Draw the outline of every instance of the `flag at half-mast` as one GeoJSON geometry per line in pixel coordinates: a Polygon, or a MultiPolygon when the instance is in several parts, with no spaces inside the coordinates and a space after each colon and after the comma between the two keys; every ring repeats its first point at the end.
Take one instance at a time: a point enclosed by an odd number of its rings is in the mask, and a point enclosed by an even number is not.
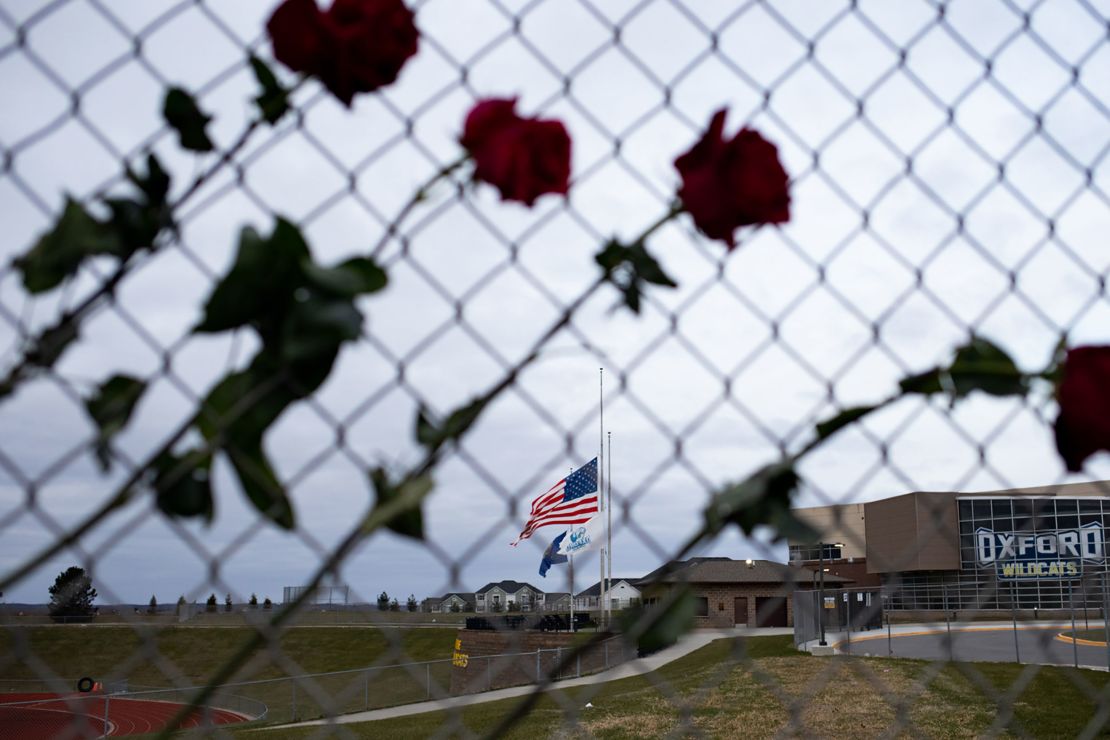
{"type": "Polygon", "coordinates": [[[544,526],[557,525],[567,526],[586,522],[599,511],[598,486],[598,462],[595,458],[588,463],[574,471],[547,491],[536,498],[532,503],[529,519],[521,533],[511,545],[515,546],[522,540],[530,538],[536,529],[544,526]]]}

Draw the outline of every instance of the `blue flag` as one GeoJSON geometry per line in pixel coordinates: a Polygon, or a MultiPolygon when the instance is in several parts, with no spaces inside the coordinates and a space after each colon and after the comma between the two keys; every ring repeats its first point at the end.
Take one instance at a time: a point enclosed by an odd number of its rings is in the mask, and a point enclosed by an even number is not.
{"type": "Polygon", "coordinates": [[[539,575],[544,578],[552,565],[564,563],[568,560],[568,556],[557,554],[563,539],[566,535],[566,530],[556,537],[544,552],[539,569],[539,575]]]}

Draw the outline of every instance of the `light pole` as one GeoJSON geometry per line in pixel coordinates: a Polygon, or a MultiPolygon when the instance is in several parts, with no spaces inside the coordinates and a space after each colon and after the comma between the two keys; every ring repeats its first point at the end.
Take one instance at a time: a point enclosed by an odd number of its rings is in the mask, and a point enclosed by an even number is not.
{"type": "MultiPolygon", "coordinates": [[[[819,617],[820,635],[819,646],[827,646],[825,631],[825,622],[823,614],[824,610],[824,552],[825,542],[818,543],[819,551],[819,576],[820,580],[819,591],[819,617]]],[[[833,543],[831,546],[839,548],[845,547],[842,543],[833,543]]]]}

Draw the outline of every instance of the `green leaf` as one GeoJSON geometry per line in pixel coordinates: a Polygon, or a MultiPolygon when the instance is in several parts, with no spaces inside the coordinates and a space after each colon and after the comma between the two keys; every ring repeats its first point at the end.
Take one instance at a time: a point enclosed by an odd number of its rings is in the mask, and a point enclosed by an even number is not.
{"type": "Polygon", "coordinates": [[[181,146],[188,151],[207,152],[214,150],[214,145],[204,129],[212,118],[200,110],[193,96],[181,88],[172,86],[166,95],[163,107],[163,114],[166,121],[178,134],[181,146]]]}
{"type": "Polygon", "coordinates": [[[204,307],[204,317],[194,332],[220,332],[253,323],[258,324],[264,336],[275,334],[294,300],[295,293],[304,283],[302,263],[310,258],[309,249],[297,227],[282,219],[278,219],[274,232],[265,239],[249,226],[241,231],[236,260],[231,270],[216,286],[204,307]]]}
{"type": "Polygon", "coordinates": [[[110,468],[110,442],[127,424],[136,405],[146,388],[145,382],[126,375],[115,375],[99,387],[96,393],[85,402],[87,411],[100,430],[95,449],[97,458],[103,471],[107,472],[110,468]]]}
{"type": "Polygon", "coordinates": [[[196,449],[181,456],[166,453],[158,457],[153,464],[154,475],[151,485],[155,491],[157,505],[161,511],[170,516],[183,518],[202,517],[208,522],[212,521],[214,507],[210,476],[211,456],[196,449]]]}
{"type": "Polygon", "coordinates": [[[310,261],[303,266],[305,275],[310,283],[321,290],[339,296],[352,298],[361,295],[380,291],[387,285],[388,279],[386,272],[371,259],[357,256],[331,268],[323,268],[310,261]]]}
{"type": "Polygon", "coordinates": [[[416,425],[416,437],[418,442],[424,446],[433,450],[438,448],[447,442],[461,437],[473,424],[478,418],[488,403],[488,398],[482,397],[476,399],[452,412],[441,424],[430,418],[427,408],[422,405],[418,410],[416,425]]]}
{"type": "Polygon", "coordinates": [[[248,498],[261,514],[285,529],[292,530],[295,526],[295,519],[291,503],[283,486],[277,477],[261,445],[246,446],[233,442],[224,445],[224,450],[233,466],[240,484],[248,498]]]}
{"type": "Polygon", "coordinates": [[[878,407],[873,405],[868,406],[861,406],[844,409],[833,418],[820,423],[816,425],[817,439],[826,439],[844,427],[874,411],[878,407]]]}
{"type": "Polygon", "coordinates": [[[385,469],[376,468],[370,471],[370,478],[376,494],[375,506],[371,516],[385,516],[384,526],[399,534],[419,540],[424,540],[421,502],[433,488],[433,482],[430,476],[422,476],[414,480],[407,480],[396,486],[390,481],[385,469]],[[386,511],[395,506],[397,511],[386,511]]]}
{"type": "Polygon", "coordinates": [[[135,185],[143,196],[144,203],[149,207],[162,207],[166,205],[171,181],[169,176],[162,167],[158,159],[153,153],[149,153],[146,160],[147,172],[145,176],[139,174],[128,168],[127,177],[130,182],[135,185]]]}
{"type": "Polygon", "coordinates": [[[172,212],[167,200],[171,180],[154,155],[147,156],[147,175],[141,175],[128,168],[126,176],[138,191],[138,198],[106,198],[105,202],[112,214],[110,222],[121,244],[120,256],[125,258],[141,248],[151,248],[160,232],[165,228],[173,226],[172,212]]]}
{"type": "Polygon", "coordinates": [[[642,655],[652,653],[675,644],[681,636],[693,629],[696,619],[696,602],[688,584],[675,585],[676,592],[672,601],[664,607],[651,606],[629,611],[621,616],[621,633],[634,633],[637,627],[644,630],[637,639],[637,648],[642,655]],[[649,620],[646,629],[642,628],[644,618],[649,620]]]}
{"type": "Polygon", "coordinates": [[[343,342],[357,339],[361,335],[363,316],[349,300],[324,300],[311,295],[301,300],[297,300],[284,325],[281,345],[283,358],[292,361],[336,353],[343,342]]]}
{"type": "Polygon", "coordinates": [[[84,259],[98,255],[118,255],[124,251],[117,237],[110,228],[90,215],[80,203],[67,197],[63,212],[52,229],[41,237],[32,249],[15,260],[15,266],[21,273],[24,286],[31,294],[42,293],[52,289],[66,279],[75,275],[84,259]]]}
{"type": "Polygon", "coordinates": [[[986,339],[974,337],[969,343],[957,349],[951,366],[947,368],[938,368],[903,379],[899,384],[903,393],[929,395],[948,391],[953,402],[977,390],[996,396],[1025,395],[1028,391],[1028,380],[1005,351],[986,339]]]}
{"type": "Polygon", "coordinates": [[[639,313],[644,283],[677,288],[676,283],[664,272],[661,266],[647,251],[644,245],[638,242],[626,247],[615,240],[610,240],[595,257],[595,261],[602,267],[605,278],[624,295],[623,303],[635,313],[639,313]]]}
{"type": "Polygon", "coordinates": [[[907,377],[900,381],[899,386],[902,393],[907,394],[916,394],[929,395],[942,392],[943,388],[941,379],[942,371],[939,367],[923,373],[907,377]]]}
{"type": "Polygon", "coordinates": [[[791,508],[791,500],[800,480],[795,471],[791,459],[765,466],[743,481],[726,487],[716,494],[704,511],[708,534],[715,535],[730,523],[735,524],[750,536],[757,527],[765,525],[774,527],[776,541],[788,536],[799,536],[811,531],[808,526],[796,518],[791,508]]]}
{"type": "Polygon", "coordinates": [[[1026,395],[1028,388],[1027,380],[1007,353],[988,340],[976,337],[968,344],[958,350],[953,363],[948,372],[952,380],[957,398],[965,396],[975,389],[995,396],[1026,395]]]}
{"type": "Polygon", "coordinates": [[[289,99],[289,91],[280,84],[272,70],[261,60],[251,54],[249,61],[256,78],[262,89],[260,94],[254,98],[262,118],[273,125],[290,110],[289,99]]]}
{"type": "Polygon", "coordinates": [[[43,368],[51,368],[72,342],[78,338],[78,325],[66,316],[57,324],[42,333],[33,347],[26,354],[28,363],[43,368]]]}

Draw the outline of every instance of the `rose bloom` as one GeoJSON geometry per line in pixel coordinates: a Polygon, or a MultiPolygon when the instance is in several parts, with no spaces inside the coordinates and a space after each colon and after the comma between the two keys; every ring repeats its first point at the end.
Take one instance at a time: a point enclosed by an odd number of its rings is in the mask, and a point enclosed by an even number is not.
{"type": "Polygon", "coordinates": [[[475,179],[497,186],[503,200],[518,201],[532,207],[536,198],[546,193],[567,194],[570,173],[571,141],[563,124],[559,121],[520,117],[515,111],[516,99],[491,99],[480,101],[468,114],[460,142],[475,161],[475,179]]]}
{"type": "Polygon", "coordinates": [[[413,21],[413,14],[401,0],[335,0],[327,12],[321,12],[314,0],[286,0],[273,14],[267,24],[275,57],[289,68],[316,78],[348,107],[355,93],[372,91],[395,81],[403,65],[417,50],[418,32],[413,21]]]}
{"type": "Polygon", "coordinates": [[[789,206],[788,177],[778,158],[777,148],[755,131],[744,128],[729,141],[722,138],[726,112],[723,108],[715,114],[706,133],[690,150],[674,161],[682,180],[678,194],[686,211],[690,213],[696,226],[708,237],[725,241],[730,250],[735,247],[734,232],[739,227],[752,224],[783,223],[790,219],[789,206]]]}
{"type": "Polygon", "coordinates": [[[1097,451],[1110,449],[1110,346],[1087,346],[1070,349],[1067,354],[1061,379],[1057,389],[1057,399],[1060,411],[1055,423],[1055,433],[1057,448],[1069,471],[1078,472],[1086,459],[1097,451]]]}

